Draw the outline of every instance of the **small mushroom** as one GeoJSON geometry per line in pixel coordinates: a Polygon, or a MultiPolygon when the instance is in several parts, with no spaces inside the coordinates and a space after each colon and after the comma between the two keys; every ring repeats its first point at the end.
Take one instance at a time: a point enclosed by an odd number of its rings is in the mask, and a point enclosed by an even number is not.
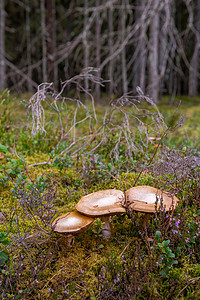
{"type": "Polygon", "coordinates": [[[146,213],[148,214],[144,217],[144,222],[145,226],[149,218],[150,218],[151,214],[155,212],[155,206],[157,205],[158,208],[160,208],[162,202],[162,206],[166,212],[170,210],[171,208],[175,208],[176,207],[179,200],[176,196],[171,197],[168,193],[149,186],[137,186],[130,189],[125,192],[125,206],[127,206],[133,210],[146,213]]]}
{"type": "Polygon", "coordinates": [[[126,212],[125,208],[123,208],[121,204],[124,199],[124,194],[122,191],[113,189],[109,189],[109,190],[98,191],[82,197],[75,207],[76,207],[77,211],[78,211],[83,214],[90,217],[96,217],[101,218],[101,220],[103,224],[102,232],[103,238],[107,240],[111,237],[112,231],[110,220],[109,221],[110,216],[119,214],[124,213],[126,212]]]}
{"type": "Polygon", "coordinates": [[[94,218],[88,217],[74,211],[75,212],[70,212],[60,216],[53,221],[52,226],[53,230],[56,232],[66,235],[67,239],[67,246],[71,247],[74,243],[74,236],[79,234],[85,231],[90,224],[94,221],[94,218]]]}

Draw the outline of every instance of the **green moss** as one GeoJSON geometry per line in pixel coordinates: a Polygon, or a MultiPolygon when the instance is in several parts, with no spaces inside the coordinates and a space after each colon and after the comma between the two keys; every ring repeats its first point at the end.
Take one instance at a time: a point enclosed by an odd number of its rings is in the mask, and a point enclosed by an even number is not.
{"type": "MultiPolygon", "coordinates": [[[[123,137],[118,148],[119,154],[118,160],[113,159],[111,152],[119,138],[118,129],[106,138],[95,152],[91,152],[91,148],[97,145],[101,140],[101,136],[96,136],[89,145],[80,151],[77,156],[71,157],[70,152],[52,165],[47,165],[28,166],[49,160],[50,156],[55,158],[58,153],[67,147],[73,137],[73,132],[60,144],[58,149],[52,152],[60,136],[56,117],[54,121],[55,126],[51,127],[52,115],[47,113],[47,128],[49,132],[45,135],[39,134],[33,138],[30,132],[31,123],[27,122],[24,128],[25,112],[18,99],[13,100],[7,96],[7,102],[0,106],[0,110],[2,114],[0,132],[2,136],[2,141],[6,141],[9,146],[1,160],[1,175],[7,167],[10,171],[13,183],[7,178],[0,188],[0,210],[6,217],[6,221],[0,222],[0,232],[9,232],[8,238],[11,243],[9,247],[5,246],[5,250],[9,255],[8,265],[3,266],[0,277],[3,287],[6,286],[6,298],[14,299],[18,296],[25,299],[85,299],[100,298],[99,294],[102,288],[100,284],[100,275],[106,275],[103,281],[104,289],[112,297],[127,292],[126,287],[130,288],[131,299],[167,299],[175,297],[179,299],[199,299],[199,284],[197,279],[200,275],[200,270],[198,261],[199,239],[190,248],[183,245],[177,258],[178,265],[173,266],[169,273],[169,278],[165,279],[159,274],[160,254],[156,249],[155,230],[161,230],[163,241],[172,238],[170,226],[166,230],[160,219],[152,222],[145,233],[142,226],[144,214],[134,212],[131,220],[125,213],[112,218],[113,234],[108,244],[102,239],[101,224],[98,219],[82,234],[76,237],[76,242],[72,248],[67,248],[64,236],[52,232],[50,227],[44,224],[37,214],[41,204],[27,212],[22,207],[17,196],[12,191],[14,181],[22,190],[23,186],[22,174],[27,182],[23,191],[33,191],[30,186],[41,189],[41,196],[54,185],[58,188],[53,208],[56,212],[52,219],[68,211],[72,211],[81,197],[96,191],[115,188],[124,191],[135,185],[146,185],[162,187],[170,177],[155,178],[146,170],[138,177],[141,168],[154,151],[154,145],[150,145],[149,149],[145,149],[145,155],[136,150],[131,160],[127,160],[126,155],[127,144],[123,137]],[[8,274],[11,287],[5,285],[8,274]],[[7,124],[12,124],[9,128],[5,130],[7,124]],[[115,279],[117,283],[113,285],[115,279]]],[[[162,141],[162,145],[178,149],[187,146],[196,146],[197,156],[199,150],[198,146],[200,133],[199,120],[200,107],[196,98],[192,104],[188,102],[188,98],[184,98],[177,116],[172,115],[176,107],[167,105],[168,99],[161,103],[160,108],[166,118],[166,124],[175,124],[178,117],[184,112],[186,113],[185,125],[174,132],[162,141]]],[[[173,216],[178,219],[180,213],[185,219],[185,226],[192,220],[198,218],[198,212],[195,188],[197,182],[194,180],[189,182],[179,194],[181,201],[173,216]],[[190,201],[186,203],[185,198],[189,193],[190,201]]],[[[106,108],[98,106],[96,110],[99,121],[91,120],[77,127],[76,136],[87,135],[101,126],[106,108]]],[[[130,120],[131,133],[129,138],[137,141],[139,148],[143,148],[134,120],[130,120]]],[[[122,115],[117,110],[113,116],[113,124],[120,125],[122,115]]],[[[71,127],[74,108],[73,103],[69,107],[67,121],[71,127]]],[[[177,257],[176,241],[169,241],[173,252],[177,257]]],[[[85,111],[80,109],[77,115],[77,120],[85,116],[85,111]]],[[[134,112],[134,107],[124,107],[125,112],[134,112]]],[[[46,222],[49,226],[52,221],[50,217],[46,222]]],[[[90,102],[88,110],[93,111],[90,102]]],[[[156,134],[150,128],[149,134],[156,134]]],[[[109,132],[109,126],[105,130],[109,132]]]]}

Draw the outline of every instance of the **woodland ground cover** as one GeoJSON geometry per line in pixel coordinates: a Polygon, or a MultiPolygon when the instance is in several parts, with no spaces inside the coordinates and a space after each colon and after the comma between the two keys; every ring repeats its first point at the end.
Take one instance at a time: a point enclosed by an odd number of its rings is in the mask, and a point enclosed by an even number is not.
{"type": "Polygon", "coordinates": [[[31,95],[15,96],[5,91],[0,97],[0,210],[6,219],[0,222],[0,291],[2,299],[162,299],[200,299],[200,199],[199,195],[200,169],[200,127],[199,123],[200,109],[200,98],[177,97],[170,106],[170,99],[165,98],[158,108],[147,101],[140,101],[142,97],[131,99],[123,98],[94,108],[91,101],[72,101],[68,99],[51,102],[52,98],[46,98],[47,102],[41,102],[43,107],[33,106],[40,116],[31,114],[28,120],[26,109],[33,112],[29,99],[31,95]],[[177,209],[168,213],[156,211],[147,228],[143,228],[143,214],[129,211],[112,219],[114,233],[110,241],[106,243],[102,238],[100,220],[96,220],[87,231],[77,237],[73,248],[66,248],[64,237],[52,232],[51,225],[53,219],[63,213],[73,210],[80,197],[95,191],[114,188],[124,191],[135,185],[150,185],[167,191],[181,199],[177,209]],[[152,136],[162,139],[153,142],[148,138],[152,136]],[[36,129],[37,125],[46,132],[36,129]]]}

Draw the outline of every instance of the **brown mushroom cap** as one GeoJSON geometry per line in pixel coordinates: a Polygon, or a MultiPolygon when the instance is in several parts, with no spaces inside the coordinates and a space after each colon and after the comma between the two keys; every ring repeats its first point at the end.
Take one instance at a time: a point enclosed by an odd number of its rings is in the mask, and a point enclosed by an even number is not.
{"type": "Polygon", "coordinates": [[[94,220],[94,218],[91,218],[83,215],[79,213],[74,211],[75,212],[70,212],[63,215],[62,215],[54,220],[52,224],[53,230],[56,232],[66,234],[76,235],[86,230],[86,229],[94,220]]]}
{"type": "Polygon", "coordinates": [[[157,202],[157,207],[158,209],[161,205],[162,202],[164,207],[165,211],[169,211],[169,209],[173,207],[175,208],[179,200],[176,196],[171,197],[165,192],[149,186],[137,186],[130,189],[125,192],[125,196],[129,207],[136,211],[151,213],[155,212],[155,206],[157,202]]]}
{"type": "Polygon", "coordinates": [[[108,216],[115,215],[119,213],[124,213],[127,211],[121,206],[121,202],[124,201],[124,194],[122,191],[113,189],[109,189],[109,190],[98,191],[82,197],[75,207],[76,207],[77,211],[87,216],[99,217],[104,216],[108,216]]]}

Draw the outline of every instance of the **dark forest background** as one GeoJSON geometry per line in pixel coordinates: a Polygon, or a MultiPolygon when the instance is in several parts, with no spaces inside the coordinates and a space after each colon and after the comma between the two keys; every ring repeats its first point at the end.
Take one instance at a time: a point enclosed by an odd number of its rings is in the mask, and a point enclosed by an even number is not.
{"type": "Polygon", "coordinates": [[[0,89],[8,88],[12,91],[19,92],[34,92],[40,82],[53,82],[56,89],[64,81],[76,75],[92,69],[98,77],[102,77],[106,81],[103,87],[98,84],[90,83],[86,77],[84,84],[86,90],[94,89],[95,93],[95,100],[99,103],[101,92],[110,95],[121,95],[135,90],[138,85],[145,94],[149,95],[156,103],[164,94],[173,95],[183,95],[197,96],[200,90],[199,70],[200,66],[199,58],[200,48],[200,0],[132,0],[81,0],[77,1],[57,0],[0,0],[0,89]]]}

